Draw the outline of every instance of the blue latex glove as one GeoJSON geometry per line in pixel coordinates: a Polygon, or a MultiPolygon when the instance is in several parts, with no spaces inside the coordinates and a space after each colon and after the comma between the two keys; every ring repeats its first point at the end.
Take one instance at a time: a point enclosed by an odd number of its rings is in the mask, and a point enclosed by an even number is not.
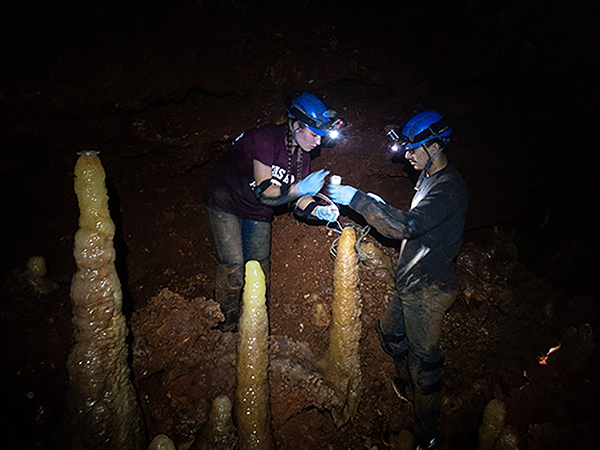
{"type": "Polygon", "coordinates": [[[329,205],[327,206],[320,206],[316,207],[314,211],[317,218],[329,222],[334,222],[338,219],[339,215],[339,209],[334,205],[329,205]]]}
{"type": "Polygon", "coordinates": [[[353,187],[345,185],[337,185],[329,184],[328,187],[329,197],[336,203],[343,205],[348,205],[356,193],[357,189],[353,187]]]}
{"type": "Polygon", "coordinates": [[[308,195],[313,196],[317,194],[322,188],[326,177],[330,172],[327,170],[319,170],[319,171],[312,173],[305,178],[301,180],[296,183],[296,191],[300,197],[308,195]]]}

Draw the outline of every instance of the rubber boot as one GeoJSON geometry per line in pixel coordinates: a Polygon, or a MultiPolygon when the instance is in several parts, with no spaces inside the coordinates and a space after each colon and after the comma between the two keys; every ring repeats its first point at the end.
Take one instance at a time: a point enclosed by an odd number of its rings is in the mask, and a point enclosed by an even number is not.
{"type": "Polygon", "coordinates": [[[239,315],[241,294],[242,294],[244,270],[243,266],[230,266],[219,263],[217,270],[215,289],[215,300],[219,303],[225,319],[218,327],[223,331],[236,331],[239,315]]]}
{"type": "Polygon", "coordinates": [[[411,351],[409,351],[409,368],[411,375],[412,384],[414,391],[414,412],[415,416],[414,433],[416,442],[420,443],[422,448],[435,448],[435,446],[429,447],[431,443],[435,444],[435,438],[437,437],[439,420],[442,400],[441,383],[441,360],[434,363],[428,363],[421,359],[411,351]]]}

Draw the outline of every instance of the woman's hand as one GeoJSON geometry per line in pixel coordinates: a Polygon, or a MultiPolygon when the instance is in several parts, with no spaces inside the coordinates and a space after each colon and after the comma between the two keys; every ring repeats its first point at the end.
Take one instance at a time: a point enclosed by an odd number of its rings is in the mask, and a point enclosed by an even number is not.
{"type": "Polygon", "coordinates": [[[330,171],[322,169],[309,175],[305,178],[297,182],[295,186],[295,190],[297,194],[301,197],[308,195],[313,196],[317,194],[322,188],[324,184],[325,179],[330,172],[330,171]]]}

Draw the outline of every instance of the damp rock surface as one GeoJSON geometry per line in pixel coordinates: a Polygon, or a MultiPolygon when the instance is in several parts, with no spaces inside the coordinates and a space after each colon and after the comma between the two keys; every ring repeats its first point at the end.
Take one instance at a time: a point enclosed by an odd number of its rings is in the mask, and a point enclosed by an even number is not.
{"type": "Polygon", "coordinates": [[[133,348],[133,363],[136,379],[149,428],[168,435],[177,442],[191,441],[207,420],[213,399],[222,394],[232,396],[235,383],[235,336],[230,333],[222,333],[214,328],[223,317],[217,303],[201,297],[188,299],[165,288],[149,300],[147,305],[134,313],[132,323],[134,337],[133,348]],[[171,409],[175,414],[164,414],[171,409]]]}

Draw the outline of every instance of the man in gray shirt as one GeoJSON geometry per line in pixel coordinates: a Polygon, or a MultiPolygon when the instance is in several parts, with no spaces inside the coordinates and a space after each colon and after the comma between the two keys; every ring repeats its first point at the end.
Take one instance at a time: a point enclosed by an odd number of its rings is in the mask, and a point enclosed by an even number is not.
{"type": "Polygon", "coordinates": [[[407,390],[412,390],[415,419],[414,433],[418,448],[435,448],[441,403],[441,368],[442,360],[439,347],[443,316],[455,301],[458,288],[455,260],[460,250],[468,200],[466,185],[459,173],[449,162],[445,151],[452,130],[437,111],[423,111],[408,121],[397,138],[405,157],[414,168],[421,171],[410,209],[405,212],[383,202],[379,197],[366,194],[351,186],[329,185],[331,199],[340,205],[346,205],[363,216],[367,222],[386,237],[401,240],[401,249],[396,271],[396,293],[378,324],[378,331],[384,350],[394,358],[398,376],[394,380],[394,387],[399,396],[405,396],[407,390]]]}

